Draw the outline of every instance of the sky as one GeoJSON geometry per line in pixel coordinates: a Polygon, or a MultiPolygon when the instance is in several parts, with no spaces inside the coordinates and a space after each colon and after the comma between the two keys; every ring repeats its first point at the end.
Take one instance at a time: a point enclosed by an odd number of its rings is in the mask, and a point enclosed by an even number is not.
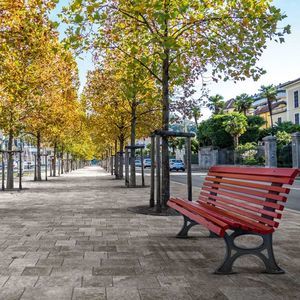
{"type": "MultiPolygon", "coordinates": [[[[300,19],[299,15],[300,9],[300,0],[274,0],[273,2],[275,6],[281,9],[288,17],[279,25],[282,27],[288,24],[291,25],[291,34],[285,36],[285,43],[281,44],[272,41],[268,42],[267,46],[258,64],[258,66],[262,67],[268,72],[255,82],[251,79],[236,83],[229,81],[225,82],[211,83],[207,85],[211,95],[220,94],[227,100],[233,98],[242,93],[255,94],[259,89],[261,85],[277,84],[292,80],[300,77],[300,19]]],[[[84,86],[87,71],[94,68],[90,55],[86,55],[81,59],[77,59],[78,63],[81,86],[84,86]]],[[[55,19],[55,14],[60,11],[61,7],[66,5],[70,0],[60,0],[56,10],[52,13],[52,17],[55,19]]],[[[62,24],[59,28],[62,37],[65,28],[62,24]]],[[[204,118],[209,117],[209,112],[204,109],[204,118]]],[[[197,90],[197,83],[195,87],[197,90]]]]}

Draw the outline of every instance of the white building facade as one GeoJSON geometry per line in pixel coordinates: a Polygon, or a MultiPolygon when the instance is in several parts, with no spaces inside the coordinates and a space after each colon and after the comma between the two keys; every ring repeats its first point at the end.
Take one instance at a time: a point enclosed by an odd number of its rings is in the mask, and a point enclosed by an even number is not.
{"type": "Polygon", "coordinates": [[[299,100],[300,92],[300,78],[297,79],[286,83],[280,86],[286,90],[287,100],[287,114],[286,116],[288,121],[292,122],[293,124],[300,125],[300,104],[299,100]]]}

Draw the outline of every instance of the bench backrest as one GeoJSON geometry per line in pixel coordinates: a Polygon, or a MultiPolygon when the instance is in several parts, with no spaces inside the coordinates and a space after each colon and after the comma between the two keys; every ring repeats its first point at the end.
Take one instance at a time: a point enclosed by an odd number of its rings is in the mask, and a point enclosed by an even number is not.
{"type": "Polygon", "coordinates": [[[241,167],[233,167],[215,166],[210,168],[204,183],[198,200],[201,204],[208,205],[212,205],[219,209],[228,211],[237,216],[241,216],[250,220],[276,228],[279,224],[276,219],[280,219],[284,205],[287,200],[286,194],[291,190],[285,186],[293,184],[295,177],[299,174],[299,169],[283,168],[263,168],[241,167]]]}

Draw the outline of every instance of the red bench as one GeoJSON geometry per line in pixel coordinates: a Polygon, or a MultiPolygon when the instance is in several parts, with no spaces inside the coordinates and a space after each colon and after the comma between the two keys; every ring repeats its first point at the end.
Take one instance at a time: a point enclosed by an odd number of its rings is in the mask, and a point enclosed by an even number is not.
{"type": "Polygon", "coordinates": [[[290,190],[285,186],[293,184],[295,178],[299,173],[298,169],[284,168],[266,168],[232,167],[215,166],[210,168],[207,176],[203,184],[198,201],[194,202],[178,198],[171,198],[168,202],[168,206],[174,209],[183,215],[184,219],[184,223],[182,228],[177,237],[186,238],[188,234],[189,229],[198,224],[204,225],[211,233],[211,237],[215,236],[224,237],[226,245],[226,253],[224,261],[221,265],[215,272],[217,274],[228,274],[232,273],[232,267],[235,260],[239,257],[243,255],[249,254],[258,256],[265,264],[267,273],[279,274],[284,272],[277,264],[274,257],[272,243],[272,235],[274,231],[279,225],[279,219],[281,218],[284,204],[287,200],[286,196],[290,190]],[[234,242],[235,238],[246,234],[250,234],[262,237],[263,242],[260,246],[253,248],[246,248],[238,247],[234,242]]]}

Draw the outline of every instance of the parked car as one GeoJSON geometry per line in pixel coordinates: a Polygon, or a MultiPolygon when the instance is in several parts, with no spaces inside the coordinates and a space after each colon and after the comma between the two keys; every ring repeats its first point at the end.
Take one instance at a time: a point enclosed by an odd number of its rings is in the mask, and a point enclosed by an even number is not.
{"type": "Polygon", "coordinates": [[[144,168],[150,168],[152,164],[151,159],[145,159],[144,162],[144,168]]]}
{"type": "Polygon", "coordinates": [[[141,167],[142,166],[141,161],[140,159],[136,159],[135,162],[135,166],[137,167],[141,167]]]}
{"type": "Polygon", "coordinates": [[[173,170],[177,171],[182,170],[180,171],[185,171],[185,165],[182,160],[172,159],[170,161],[170,171],[174,171],[173,170]]]}

